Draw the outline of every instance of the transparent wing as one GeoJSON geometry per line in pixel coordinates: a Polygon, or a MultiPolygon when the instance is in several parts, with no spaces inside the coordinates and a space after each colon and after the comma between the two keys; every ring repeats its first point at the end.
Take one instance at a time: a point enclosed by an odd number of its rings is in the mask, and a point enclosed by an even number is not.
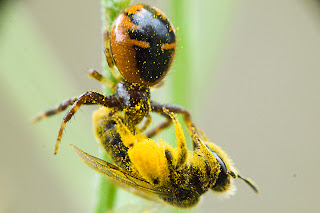
{"type": "Polygon", "coordinates": [[[110,178],[114,182],[118,185],[143,197],[153,200],[159,200],[159,197],[155,195],[159,195],[162,197],[169,197],[167,189],[161,189],[139,177],[134,176],[134,174],[128,172],[114,165],[96,157],[90,155],[86,153],[74,145],[70,144],[70,145],[81,159],[85,163],[90,167],[96,171],[110,178]],[[138,189],[140,191],[134,191],[138,189]]]}

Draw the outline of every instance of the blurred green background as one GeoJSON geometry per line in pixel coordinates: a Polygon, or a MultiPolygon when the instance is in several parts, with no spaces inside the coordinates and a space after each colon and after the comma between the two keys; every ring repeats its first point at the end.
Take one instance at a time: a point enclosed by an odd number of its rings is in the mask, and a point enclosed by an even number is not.
{"type": "MultiPolygon", "coordinates": [[[[185,1],[189,9],[184,16],[190,23],[187,33],[181,29],[177,30],[178,40],[185,32],[190,44],[179,46],[178,54],[190,53],[191,82],[185,84],[190,109],[196,124],[205,131],[210,139],[222,147],[231,157],[243,176],[252,178],[260,187],[261,193],[257,197],[243,181],[235,180],[239,192],[230,199],[217,199],[216,195],[209,192],[204,195],[196,211],[203,212],[317,212],[320,193],[319,175],[320,123],[320,41],[319,8],[314,1],[285,0],[281,1],[260,0],[218,1],[203,0],[193,1],[185,1]]],[[[16,1],[12,0],[6,4],[0,4],[0,59],[1,119],[0,126],[0,212],[89,212],[92,208],[92,199],[95,195],[95,172],[84,165],[66,144],[72,143],[97,156],[98,146],[92,133],[91,114],[96,107],[84,107],[67,126],[58,156],[53,155],[55,141],[64,112],[34,125],[29,122],[32,117],[67,98],[78,95],[90,89],[101,91],[101,85],[87,77],[87,72],[91,67],[101,71],[102,50],[100,1],[61,1],[34,0],[16,1]]],[[[166,86],[154,92],[152,98],[161,103],[180,103],[170,97],[172,80],[175,73],[184,71],[173,68],[166,79],[166,86]]],[[[169,1],[144,1],[156,6],[170,17],[174,16],[169,1]]],[[[125,205],[130,206],[130,200],[125,205]]]]}

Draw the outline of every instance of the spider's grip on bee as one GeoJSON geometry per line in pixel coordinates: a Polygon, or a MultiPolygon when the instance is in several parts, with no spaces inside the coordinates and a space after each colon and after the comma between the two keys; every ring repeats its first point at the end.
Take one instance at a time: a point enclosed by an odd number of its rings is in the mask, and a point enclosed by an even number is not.
{"type": "Polygon", "coordinates": [[[117,113],[110,117],[108,108],[102,107],[94,113],[93,117],[95,133],[98,140],[118,169],[111,175],[103,171],[109,171],[110,164],[101,160],[97,163],[93,163],[96,158],[81,151],[80,157],[87,165],[111,179],[118,185],[139,195],[154,200],[163,201],[171,205],[184,208],[193,206],[198,202],[201,195],[210,189],[215,192],[223,194],[232,194],[235,189],[232,179],[239,178],[243,180],[258,193],[257,188],[250,179],[246,179],[239,175],[226,154],[221,148],[211,142],[201,139],[197,134],[194,129],[190,129],[189,133],[194,143],[193,151],[187,150],[185,137],[180,124],[175,115],[164,107],[163,111],[171,118],[175,128],[176,140],[177,147],[175,149],[162,140],[155,141],[143,134],[139,133],[138,126],[134,135],[123,122],[124,118],[121,114],[117,113]],[[137,186],[127,183],[133,180],[138,182],[137,186]]]}
{"type": "Polygon", "coordinates": [[[97,139],[113,162],[112,164],[90,155],[71,144],[71,146],[77,154],[88,166],[109,178],[112,182],[145,198],[167,203],[176,207],[187,208],[197,204],[202,194],[209,190],[221,194],[232,194],[235,190],[233,179],[238,178],[243,180],[257,193],[258,189],[252,181],[239,175],[228,156],[220,147],[209,141],[203,132],[195,126],[189,112],[181,106],[170,104],[159,104],[151,99],[151,89],[161,86],[174,58],[177,44],[174,27],[166,16],[157,8],[143,4],[138,4],[125,9],[115,20],[110,31],[108,22],[104,33],[105,47],[105,55],[110,71],[118,83],[114,83],[92,68],[89,72],[89,76],[103,84],[112,90],[113,94],[106,95],[93,91],[88,91],[77,97],[70,98],[33,119],[34,122],[61,112],[70,107],[63,119],[57,138],[55,149],[57,155],[63,132],[66,125],[82,105],[99,105],[100,107],[93,115],[94,130],[97,139]],[[173,122],[176,139],[176,148],[172,147],[162,140],[155,141],[151,138],[166,128],[173,122]],[[176,115],[177,113],[182,115],[194,145],[192,150],[187,149],[185,136],[176,115]],[[152,129],[147,130],[152,121],[151,113],[157,113],[163,116],[165,120],[152,129]]]}

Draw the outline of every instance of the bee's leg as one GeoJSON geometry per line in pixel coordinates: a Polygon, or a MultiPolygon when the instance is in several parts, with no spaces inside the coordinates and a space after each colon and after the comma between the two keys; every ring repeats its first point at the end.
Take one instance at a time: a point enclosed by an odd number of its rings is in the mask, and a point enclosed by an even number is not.
{"type": "Polygon", "coordinates": [[[191,129],[190,133],[189,131],[191,138],[192,136],[193,143],[197,145],[194,146],[198,147],[205,156],[208,163],[208,165],[214,165],[218,162],[217,161],[215,157],[210,150],[207,145],[205,141],[201,140],[198,135],[194,130],[195,129],[191,129]]]}
{"type": "Polygon", "coordinates": [[[57,154],[62,135],[63,132],[66,124],[72,117],[80,107],[80,106],[84,104],[88,104],[101,105],[106,107],[111,108],[119,107],[120,105],[118,98],[114,95],[109,96],[105,96],[99,93],[92,91],[87,91],[78,97],[76,101],[75,101],[73,105],[64,117],[59,132],[56,143],[55,152],[55,154],[57,154]]]}
{"type": "Polygon", "coordinates": [[[172,120],[174,124],[175,132],[177,140],[177,144],[178,150],[176,157],[176,169],[178,169],[182,167],[185,163],[188,155],[188,150],[186,144],[186,142],[182,127],[181,126],[174,114],[165,108],[163,108],[163,112],[167,114],[172,120]]]}
{"type": "MultiPolygon", "coordinates": [[[[163,112],[162,108],[165,108],[169,111],[174,113],[178,113],[183,115],[185,122],[189,131],[190,131],[191,128],[195,128],[196,130],[194,123],[192,122],[190,113],[185,109],[178,105],[167,104],[163,104],[163,105],[151,101],[151,110],[154,112],[160,113],[162,116],[166,117],[166,121],[165,121],[155,128],[150,132],[147,134],[149,137],[153,137],[154,136],[161,131],[169,126],[172,120],[167,114],[163,112]]],[[[197,144],[193,143],[194,147],[197,147],[197,144]]]]}
{"type": "Polygon", "coordinates": [[[31,120],[33,124],[34,123],[37,122],[47,117],[54,115],[63,111],[69,106],[70,106],[79,98],[77,97],[72,97],[74,98],[70,98],[66,100],[65,100],[58,105],[52,108],[37,116],[31,120]]]}
{"type": "Polygon", "coordinates": [[[135,135],[133,135],[127,126],[123,123],[121,119],[117,117],[116,119],[115,117],[117,131],[119,134],[124,145],[129,148],[134,146],[136,139],[135,135]]]}
{"type": "Polygon", "coordinates": [[[90,69],[89,72],[89,77],[96,79],[98,81],[103,84],[107,87],[111,89],[113,91],[115,91],[116,87],[116,84],[112,81],[109,79],[105,77],[97,71],[93,69],[90,69]]]}

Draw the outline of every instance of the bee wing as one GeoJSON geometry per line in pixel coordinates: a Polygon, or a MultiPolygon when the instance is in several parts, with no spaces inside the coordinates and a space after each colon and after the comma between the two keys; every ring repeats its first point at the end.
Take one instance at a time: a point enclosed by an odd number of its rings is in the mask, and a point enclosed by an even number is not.
{"type": "Polygon", "coordinates": [[[156,187],[143,179],[135,176],[133,174],[126,171],[114,165],[96,157],[90,155],[86,153],[74,145],[70,144],[70,145],[85,164],[100,173],[108,177],[117,184],[126,189],[130,188],[135,193],[143,197],[154,200],[158,200],[159,197],[153,195],[159,195],[167,198],[168,194],[165,189],[161,189],[156,187]],[[140,190],[140,192],[135,191],[135,189],[140,190]]]}

